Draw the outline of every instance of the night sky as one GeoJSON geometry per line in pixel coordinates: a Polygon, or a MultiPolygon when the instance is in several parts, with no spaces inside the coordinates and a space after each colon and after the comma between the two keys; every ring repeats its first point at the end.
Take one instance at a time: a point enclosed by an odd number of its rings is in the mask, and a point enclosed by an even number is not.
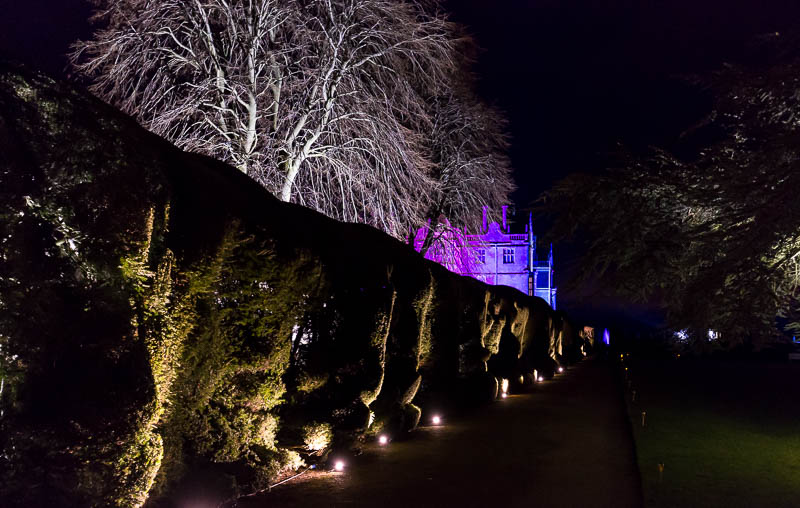
{"type": "MultiPolygon", "coordinates": [[[[514,195],[515,204],[521,212],[556,181],[574,171],[599,172],[605,167],[605,155],[618,143],[631,147],[669,144],[681,131],[700,119],[708,107],[709,99],[687,85],[685,77],[717,68],[725,61],[736,60],[755,36],[788,30],[800,20],[800,3],[795,0],[747,1],[737,0],[450,0],[445,3],[456,21],[463,22],[482,48],[476,68],[482,96],[505,111],[510,121],[511,157],[519,190],[514,195]]],[[[56,75],[67,75],[64,54],[73,40],[89,36],[89,5],[81,0],[30,0],[6,6],[0,19],[0,54],[30,63],[56,75]]],[[[556,253],[562,278],[571,270],[574,254],[566,247],[557,246],[556,253]]]]}
{"type": "Polygon", "coordinates": [[[759,34],[784,30],[800,21],[800,2],[789,0],[751,1],[733,0],[492,0],[450,0],[447,4],[455,19],[467,25],[484,50],[478,63],[482,95],[505,110],[511,122],[512,158],[519,190],[514,197],[518,207],[523,207],[558,179],[573,171],[599,171],[604,165],[604,154],[618,142],[630,145],[667,144],[704,113],[708,100],[684,84],[686,76],[718,67],[724,61],[737,59],[749,41],[759,34]]]}

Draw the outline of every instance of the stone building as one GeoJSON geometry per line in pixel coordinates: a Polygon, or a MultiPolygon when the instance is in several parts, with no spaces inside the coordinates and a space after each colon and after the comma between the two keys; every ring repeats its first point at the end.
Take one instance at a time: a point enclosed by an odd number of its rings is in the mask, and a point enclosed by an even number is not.
{"type": "MultiPolygon", "coordinates": [[[[441,264],[453,272],[480,280],[491,285],[504,285],[516,288],[526,294],[543,298],[554,310],[556,306],[556,289],[553,276],[553,258],[552,245],[546,258],[540,259],[537,254],[536,239],[532,225],[531,215],[523,233],[511,233],[507,219],[507,207],[503,206],[503,224],[495,222],[488,223],[486,209],[484,209],[482,233],[477,235],[466,235],[461,231],[446,227],[441,231],[432,233],[437,239],[425,254],[426,258],[441,264]]],[[[417,233],[414,244],[415,250],[420,251],[429,233],[427,228],[421,228],[417,233]]]]}

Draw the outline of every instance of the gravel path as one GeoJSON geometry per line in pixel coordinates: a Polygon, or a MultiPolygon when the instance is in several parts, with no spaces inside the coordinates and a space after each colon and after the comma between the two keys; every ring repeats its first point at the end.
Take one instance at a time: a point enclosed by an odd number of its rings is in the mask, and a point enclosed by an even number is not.
{"type": "Polygon", "coordinates": [[[312,472],[258,496],[240,500],[239,507],[563,507],[638,507],[642,505],[640,483],[631,436],[619,387],[615,382],[608,364],[603,359],[590,359],[570,369],[567,373],[538,385],[533,393],[514,395],[485,408],[444,422],[441,426],[420,428],[410,441],[391,443],[386,447],[371,447],[361,456],[351,460],[344,473],[312,472]]]}

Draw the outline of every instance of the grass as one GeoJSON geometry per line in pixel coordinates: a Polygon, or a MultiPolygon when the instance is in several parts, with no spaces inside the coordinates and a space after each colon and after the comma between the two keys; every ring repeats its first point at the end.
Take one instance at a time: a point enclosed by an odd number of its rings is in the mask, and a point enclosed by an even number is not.
{"type": "Polygon", "coordinates": [[[739,362],[711,360],[636,361],[627,359],[629,386],[626,393],[636,445],[646,507],[800,507],[800,364],[739,362]],[[641,411],[646,411],[646,427],[641,426],[641,411]],[[659,474],[659,463],[664,464],[663,473],[659,474]],[[632,390],[637,391],[636,400],[632,400],[632,390]]]}

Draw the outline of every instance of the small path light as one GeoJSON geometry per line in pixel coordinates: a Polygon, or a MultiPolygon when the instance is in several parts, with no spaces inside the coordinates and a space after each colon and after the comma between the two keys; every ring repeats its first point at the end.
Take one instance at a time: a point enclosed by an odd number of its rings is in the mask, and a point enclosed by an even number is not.
{"type": "Polygon", "coordinates": [[[645,427],[646,425],[646,411],[642,411],[641,414],[641,421],[642,427],[645,427]]]}
{"type": "Polygon", "coordinates": [[[389,440],[388,436],[384,434],[383,434],[379,436],[378,441],[380,445],[384,445],[388,444],[389,440]]]}
{"type": "Polygon", "coordinates": [[[638,391],[634,390],[632,392],[632,402],[636,402],[636,398],[637,392],[638,391]]]}
{"type": "Polygon", "coordinates": [[[544,380],[543,376],[539,376],[538,378],[538,382],[543,382],[544,380]]]}
{"type": "Polygon", "coordinates": [[[339,472],[343,471],[345,467],[345,462],[341,460],[336,460],[334,464],[334,469],[339,472]]]}
{"type": "Polygon", "coordinates": [[[439,425],[441,422],[441,417],[438,415],[434,415],[431,420],[434,425],[439,425]]]}
{"type": "Polygon", "coordinates": [[[506,397],[507,399],[508,394],[506,392],[502,392],[501,394],[501,398],[505,399],[506,397]]]}
{"type": "Polygon", "coordinates": [[[663,461],[662,463],[658,463],[657,467],[658,469],[658,479],[659,483],[662,483],[663,479],[664,465],[663,461]]]}
{"type": "Polygon", "coordinates": [[[558,372],[561,373],[565,372],[564,371],[564,368],[561,366],[558,367],[558,372]]]}

